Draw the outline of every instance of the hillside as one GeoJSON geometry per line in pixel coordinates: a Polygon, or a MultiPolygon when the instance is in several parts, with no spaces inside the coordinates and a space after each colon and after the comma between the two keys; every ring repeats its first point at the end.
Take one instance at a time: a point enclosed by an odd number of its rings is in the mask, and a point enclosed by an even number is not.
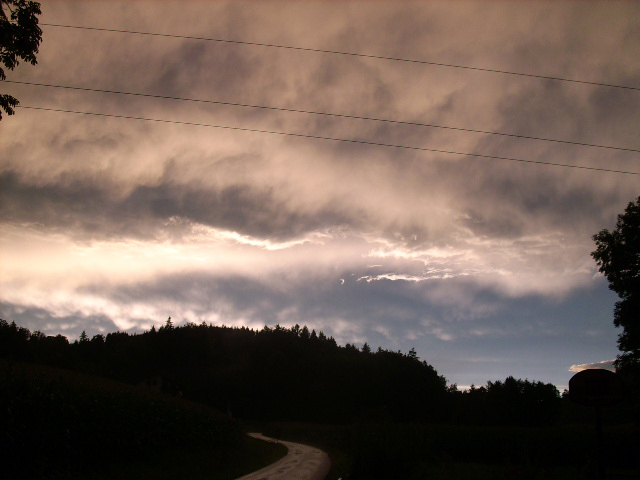
{"type": "Polygon", "coordinates": [[[3,453],[3,479],[63,478],[74,479],[129,479],[205,478],[216,480],[230,480],[268,464],[284,454],[284,448],[246,438],[240,425],[223,414],[203,405],[169,395],[159,395],[146,389],[91,375],[36,364],[0,360],[0,432],[0,448],[3,453]]]}
{"type": "Polygon", "coordinates": [[[365,416],[388,416],[396,420],[436,420],[445,407],[446,381],[427,363],[418,359],[413,352],[406,354],[379,349],[373,353],[366,347],[360,350],[350,345],[338,346],[334,339],[298,326],[288,329],[277,326],[256,331],[245,328],[233,328],[189,324],[175,328],[169,321],[164,327],[140,334],[117,332],[69,343],[63,336],[51,337],[4,322],[0,324],[0,345],[5,355],[16,359],[58,366],[159,390],[213,406],[236,417],[252,420],[288,420],[324,422],[349,422],[365,416]]]}

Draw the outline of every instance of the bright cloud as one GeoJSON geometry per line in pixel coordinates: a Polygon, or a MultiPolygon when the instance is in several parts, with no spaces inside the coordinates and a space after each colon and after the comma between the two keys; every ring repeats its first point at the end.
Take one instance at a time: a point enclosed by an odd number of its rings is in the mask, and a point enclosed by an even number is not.
{"type": "Polygon", "coordinates": [[[615,371],[614,362],[616,360],[609,360],[605,361],[597,362],[592,363],[573,365],[569,368],[569,371],[574,372],[579,372],[588,369],[603,369],[608,370],[615,371]]]}

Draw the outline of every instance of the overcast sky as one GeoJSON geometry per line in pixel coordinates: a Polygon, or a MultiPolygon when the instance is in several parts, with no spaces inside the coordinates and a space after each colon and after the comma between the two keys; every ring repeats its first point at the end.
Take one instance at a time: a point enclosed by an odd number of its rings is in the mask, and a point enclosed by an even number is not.
{"type": "Polygon", "coordinates": [[[595,232],[615,225],[617,215],[640,194],[640,175],[547,165],[558,164],[640,173],[640,4],[635,2],[252,2],[60,1],[43,2],[41,23],[168,34],[156,36],[45,26],[37,66],[23,65],[7,75],[7,80],[270,107],[266,109],[9,83],[0,86],[26,106],[163,120],[171,123],[20,108],[0,123],[0,317],[51,335],[61,333],[73,340],[85,329],[89,336],[119,330],[142,331],[167,320],[253,327],[302,324],[346,342],[407,352],[412,348],[450,382],[463,386],[514,376],[566,386],[577,365],[613,360],[618,352],[611,311],[616,300],[590,256],[595,232]],[[413,62],[254,45],[245,42],[364,54],[633,87],[620,88],[413,62]],[[282,108],[453,127],[440,128],[286,111],[282,108]],[[636,150],[632,151],[471,132],[459,128],[636,150]],[[303,135],[417,147],[412,149],[309,138],[303,135]],[[213,125],[302,135],[281,135],[195,125],[213,125]],[[237,43],[180,38],[175,36],[229,40],[237,43]],[[547,163],[526,163],[491,156],[547,163]],[[432,150],[484,155],[456,155],[432,150]]]}

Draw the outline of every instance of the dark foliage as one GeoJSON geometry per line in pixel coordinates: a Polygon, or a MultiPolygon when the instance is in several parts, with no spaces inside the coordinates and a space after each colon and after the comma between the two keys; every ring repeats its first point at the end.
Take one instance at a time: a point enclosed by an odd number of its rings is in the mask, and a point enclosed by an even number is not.
{"type": "Polygon", "coordinates": [[[456,423],[484,425],[525,425],[534,426],[549,425],[555,422],[561,406],[561,397],[555,385],[516,379],[511,376],[502,381],[488,382],[487,386],[476,388],[472,386],[468,392],[451,392],[454,397],[455,409],[453,414],[456,423]]]}
{"type": "Polygon", "coordinates": [[[618,294],[621,300],[616,303],[614,311],[614,326],[624,329],[618,338],[618,345],[621,352],[616,362],[616,367],[623,373],[638,375],[640,371],[640,197],[634,202],[630,202],[622,215],[619,214],[615,229],[611,231],[604,229],[593,237],[597,247],[592,255],[599,267],[599,271],[604,274],[609,282],[609,288],[618,294]]]}
{"type": "Polygon", "coordinates": [[[333,338],[296,326],[290,329],[277,326],[256,331],[245,328],[232,328],[190,324],[174,327],[170,321],[161,328],[140,334],[117,332],[90,339],[85,335],[71,345],[64,337],[49,337],[0,320],[0,349],[7,358],[37,362],[104,376],[133,384],[140,384],[211,405],[234,416],[255,420],[294,420],[324,422],[348,422],[363,416],[374,417],[387,416],[396,420],[435,421],[441,418],[445,407],[446,382],[432,367],[415,356],[380,349],[375,353],[361,351],[350,345],[339,347],[333,338]]]}
{"type": "Polygon", "coordinates": [[[559,393],[553,385],[507,378],[464,393],[446,385],[446,380],[412,350],[407,354],[380,349],[374,352],[366,345],[360,350],[352,345],[338,346],[333,338],[297,325],[289,329],[277,325],[259,330],[188,324],[176,327],[169,319],[164,326],[141,334],[116,332],[89,338],[86,334],[71,344],[62,336],[47,336],[0,320],[0,352],[7,358],[47,364],[140,385],[207,404],[236,417],[251,420],[278,420],[326,423],[348,423],[356,421],[386,421],[428,423],[452,423],[507,425],[537,425],[553,423],[559,408],[559,393]]]}
{"type": "MultiPolygon", "coordinates": [[[[18,65],[20,60],[31,63],[33,65],[37,64],[36,57],[41,39],[42,32],[38,25],[38,20],[37,16],[41,14],[40,6],[38,2],[26,0],[1,0],[0,5],[0,60],[5,68],[12,70],[18,65]]],[[[17,99],[7,94],[0,94],[0,119],[2,119],[2,109],[9,115],[14,114],[14,108],[19,103],[17,99]]],[[[0,67],[0,80],[5,80],[6,76],[4,69],[0,67]]]]}

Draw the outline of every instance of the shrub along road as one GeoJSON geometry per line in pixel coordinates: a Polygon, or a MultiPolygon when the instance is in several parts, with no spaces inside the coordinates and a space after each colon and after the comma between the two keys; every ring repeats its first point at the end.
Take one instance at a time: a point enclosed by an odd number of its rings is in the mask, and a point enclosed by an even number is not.
{"type": "Polygon", "coordinates": [[[324,452],[318,449],[309,446],[291,442],[281,441],[265,436],[259,433],[250,433],[249,435],[257,439],[272,442],[277,442],[286,446],[288,450],[287,455],[278,461],[262,469],[242,477],[239,480],[324,480],[330,468],[330,461],[328,455],[324,452]]]}

